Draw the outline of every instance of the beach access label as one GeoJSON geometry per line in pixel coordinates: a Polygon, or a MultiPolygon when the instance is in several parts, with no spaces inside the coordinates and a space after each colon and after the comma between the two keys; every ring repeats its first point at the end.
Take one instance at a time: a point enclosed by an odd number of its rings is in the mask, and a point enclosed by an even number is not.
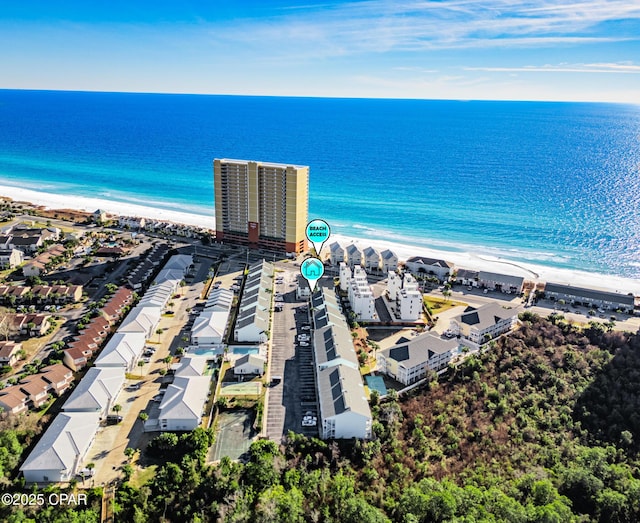
{"type": "Polygon", "coordinates": [[[326,221],[319,219],[314,219],[307,224],[306,231],[306,236],[308,240],[313,246],[317,256],[320,256],[322,247],[328,239],[330,235],[330,227],[326,221]]]}
{"type": "Polygon", "coordinates": [[[315,257],[308,258],[303,261],[300,268],[301,275],[308,281],[311,291],[314,291],[318,280],[324,275],[324,265],[319,257],[323,246],[330,236],[330,227],[326,221],[319,219],[315,219],[310,221],[307,225],[305,233],[308,240],[313,247],[316,255],[315,257]]]}

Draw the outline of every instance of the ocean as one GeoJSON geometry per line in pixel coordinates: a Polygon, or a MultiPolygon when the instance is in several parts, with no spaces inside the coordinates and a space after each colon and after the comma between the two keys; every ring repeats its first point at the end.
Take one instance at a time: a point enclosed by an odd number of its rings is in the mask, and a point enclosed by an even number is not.
{"type": "Polygon", "coordinates": [[[210,216],[213,212],[212,159],[226,157],[310,165],[310,218],[324,218],[338,234],[387,240],[453,252],[471,252],[553,267],[640,279],[640,106],[617,104],[306,98],[31,91],[0,90],[0,183],[47,192],[127,202],[210,216]]]}

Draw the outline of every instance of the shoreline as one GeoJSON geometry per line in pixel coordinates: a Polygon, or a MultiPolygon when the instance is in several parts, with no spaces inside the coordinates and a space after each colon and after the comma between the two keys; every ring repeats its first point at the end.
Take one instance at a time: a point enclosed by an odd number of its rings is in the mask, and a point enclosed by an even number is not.
{"type": "MultiPolygon", "coordinates": [[[[389,249],[396,253],[401,261],[413,256],[422,256],[446,260],[454,263],[457,267],[520,276],[535,282],[552,282],[619,292],[623,294],[633,292],[636,296],[640,295],[640,280],[613,275],[593,273],[585,271],[558,268],[532,263],[526,263],[489,255],[469,252],[452,252],[385,240],[373,240],[356,238],[340,234],[332,234],[323,248],[323,253],[330,243],[337,241],[345,247],[351,243],[363,248],[370,246],[380,250],[389,249]]],[[[103,199],[47,193],[19,187],[0,185],[0,194],[13,200],[26,202],[51,209],[71,209],[85,211],[91,213],[98,209],[121,216],[132,216],[194,226],[214,230],[214,208],[209,216],[103,199]]]]}

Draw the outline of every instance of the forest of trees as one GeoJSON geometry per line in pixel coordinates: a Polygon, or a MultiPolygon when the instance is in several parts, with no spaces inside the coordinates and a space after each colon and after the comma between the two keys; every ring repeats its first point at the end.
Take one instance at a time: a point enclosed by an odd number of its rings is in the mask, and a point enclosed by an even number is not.
{"type": "MultiPolygon", "coordinates": [[[[290,433],[284,446],[263,439],[253,444],[246,464],[223,459],[218,465],[206,464],[207,449],[212,441],[211,431],[198,430],[178,437],[163,436],[154,441],[149,452],[167,458],[150,481],[139,487],[125,481],[117,490],[115,504],[116,522],[334,522],[338,523],[397,522],[619,522],[640,522],[640,417],[640,336],[613,331],[595,322],[581,330],[557,315],[545,320],[525,312],[520,330],[493,343],[486,353],[469,357],[464,364],[406,397],[373,402],[375,439],[368,441],[325,442],[290,433]]],[[[3,511],[0,519],[11,523],[29,521],[98,521],[95,505],[67,520],[55,512],[3,511]]]]}

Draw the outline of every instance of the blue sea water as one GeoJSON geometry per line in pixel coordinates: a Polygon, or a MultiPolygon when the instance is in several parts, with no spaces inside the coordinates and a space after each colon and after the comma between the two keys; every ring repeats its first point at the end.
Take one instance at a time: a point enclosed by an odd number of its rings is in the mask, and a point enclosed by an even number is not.
{"type": "Polygon", "coordinates": [[[310,165],[310,216],[326,219],[335,231],[346,235],[389,240],[452,251],[472,251],[556,267],[640,278],[640,106],[613,104],[354,99],[139,94],[0,90],[0,183],[38,190],[151,205],[211,216],[213,212],[212,159],[226,157],[310,165]]]}

